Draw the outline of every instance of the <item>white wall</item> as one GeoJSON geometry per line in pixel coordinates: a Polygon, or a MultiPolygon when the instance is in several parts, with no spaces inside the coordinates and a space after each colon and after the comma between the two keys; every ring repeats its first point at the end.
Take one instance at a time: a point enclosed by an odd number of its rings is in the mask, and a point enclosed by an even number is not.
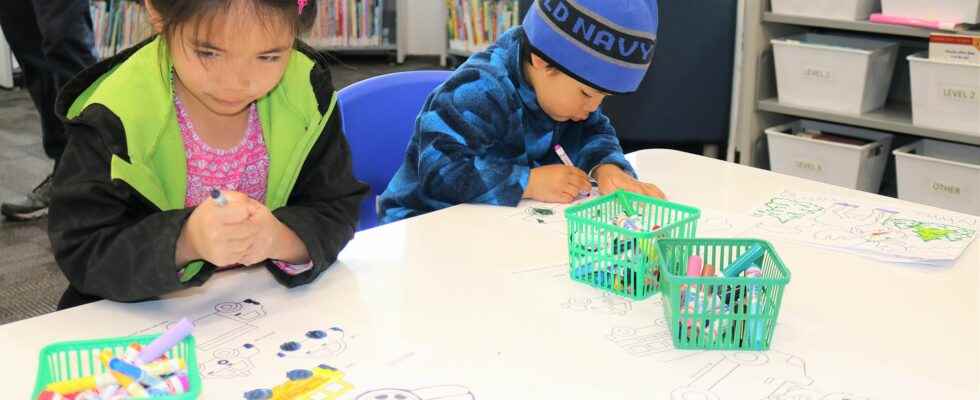
{"type": "Polygon", "coordinates": [[[405,53],[409,55],[442,55],[447,45],[447,14],[445,0],[402,0],[399,11],[406,14],[398,21],[406,24],[405,29],[399,29],[399,33],[404,35],[399,37],[399,42],[403,43],[405,53]]]}
{"type": "Polygon", "coordinates": [[[0,86],[7,87],[13,87],[13,80],[12,71],[13,69],[12,58],[9,47],[3,35],[2,31],[0,31],[0,86]]]}

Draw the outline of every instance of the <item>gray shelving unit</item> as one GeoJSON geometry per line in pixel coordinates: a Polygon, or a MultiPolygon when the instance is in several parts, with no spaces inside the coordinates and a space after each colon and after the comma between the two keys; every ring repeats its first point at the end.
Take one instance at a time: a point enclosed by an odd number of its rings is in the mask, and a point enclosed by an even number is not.
{"type": "Polygon", "coordinates": [[[912,114],[908,65],[905,55],[928,48],[927,37],[935,30],[873,23],[866,21],[844,21],[776,14],[771,12],[771,0],[741,0],[739,6],[736,52],[733,89],[732,120],[729,136],[728,160],[751,166],[766,165],[764,129],[799,118],[820,120],[920,137],[980,145],[980,138],[959,132],[918,127],[912,124],[912,114]],[[886,108],[858,115],[851,115],[781,104],[777,100],[775,72],[770,39],[808,31],[826,31],[888,38],[900,42],[902,46],[886,108]]]}

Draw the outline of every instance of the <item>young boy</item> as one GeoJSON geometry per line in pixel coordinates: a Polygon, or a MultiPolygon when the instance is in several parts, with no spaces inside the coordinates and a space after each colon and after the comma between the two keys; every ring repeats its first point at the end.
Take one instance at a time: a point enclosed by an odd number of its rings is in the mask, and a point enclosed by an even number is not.
{"type": "Polygon", "coordinates": [[[654,185],[637,181],[633,170],[626,160],[610,121],[598,108],[605,96],[636,91],[652,59],[658,22],[656,0],[535,0],[521,26],[504,33],[489,50],[472,55],[450,78],[430,95],[420,114],[404,162],[381,197],[380,210],[383,224],[462,203],[479,203],[514,206],[523,198],[567,204],[591,188],[590,179],[596,182],[602,195],[620,189],[663,198],[664,194],[654,185]],[[563,165],[554,148],[557,143],[566,151],[575,166],[563,165]]]}

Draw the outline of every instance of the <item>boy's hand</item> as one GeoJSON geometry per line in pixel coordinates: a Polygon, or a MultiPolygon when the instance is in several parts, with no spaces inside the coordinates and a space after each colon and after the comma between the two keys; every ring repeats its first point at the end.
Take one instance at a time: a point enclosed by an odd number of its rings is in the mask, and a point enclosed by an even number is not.
{"type": "Polygon", "coordinates": [[[666,199],[666,195],[655,185],[639,181],[623,171],[620,167],[610,164],[603,164],[595,169],[594,174],[599,185],[600,194],[604,195],[621,188],[628,191],[662,199],[666,199]]]}
{"type": "Polygon", "coordinates": [[[202,259],[220,267],[231,266],[237,264],[253,241],[258,231],[256,226],[247,222],[251,215],[249,204],[250,199],[245,194],[237,192],[223,192],[229,203],[221,207],[210,199],[203,202],[194,210],[186,222],[178,239],[176,260],[178,267],[196,259],[202,259]]]}
{"type": "Polygon", "coordinates": [[[592,189],[585,172],[575,167],[558,164],[554,164],[535,168],[531,170],[527,186],[522,197],[550,203],[569,203],[582,193],[587,193],[592,189]]]}

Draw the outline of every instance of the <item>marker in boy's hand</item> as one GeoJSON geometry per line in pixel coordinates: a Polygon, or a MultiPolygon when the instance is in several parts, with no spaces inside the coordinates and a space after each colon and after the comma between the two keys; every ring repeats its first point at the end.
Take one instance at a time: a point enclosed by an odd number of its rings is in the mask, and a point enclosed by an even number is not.
{"type": "Polygon", "coordinates": [[[599,190],[602,195],[608,194],[616,190],[621,188],[627,191],[666,200],[666,196],[661,189],[655,185],[639,181],[634,178],[615,165],[609,164],[599,166],[595,169],[594,174],[599,185],[599,190]]]}

